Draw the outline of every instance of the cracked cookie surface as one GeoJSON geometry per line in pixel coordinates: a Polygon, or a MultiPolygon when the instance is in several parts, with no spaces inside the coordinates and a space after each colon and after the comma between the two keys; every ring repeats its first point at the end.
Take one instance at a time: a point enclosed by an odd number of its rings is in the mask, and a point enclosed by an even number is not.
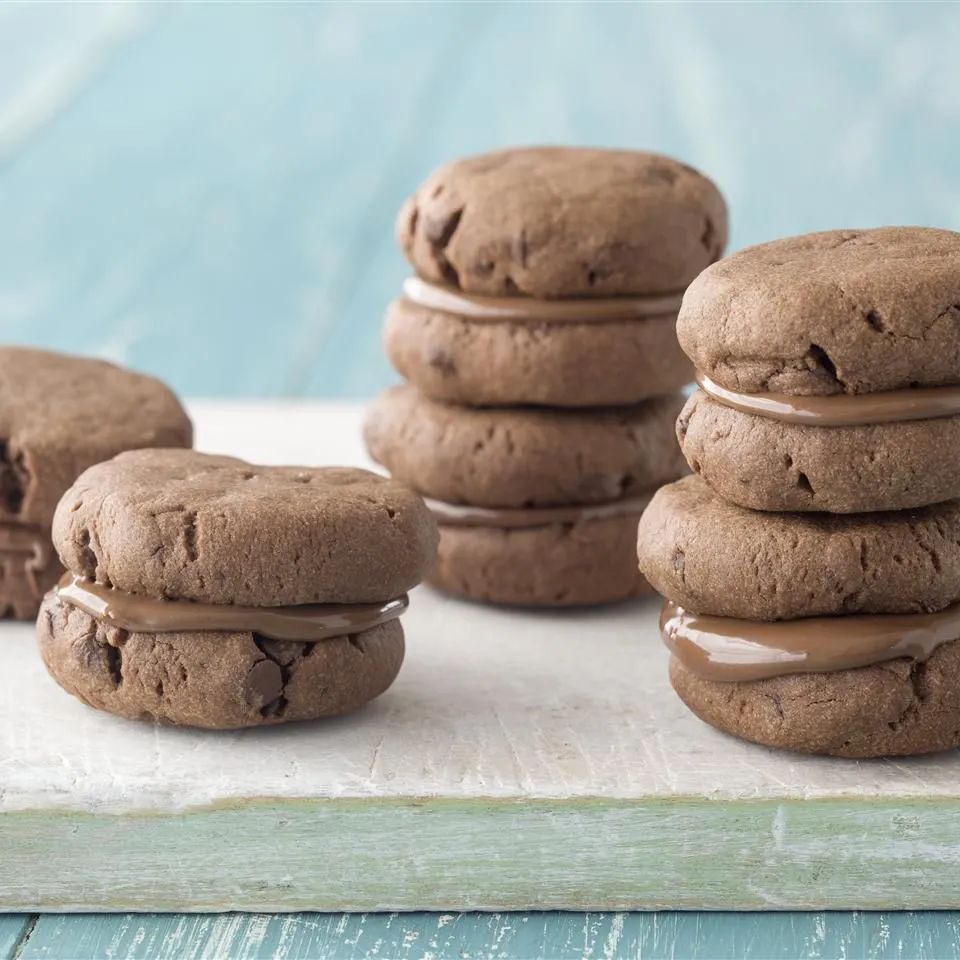
{"type": "Polygon", "coordinates": [[[435,170],[403,206],[395,227],[400,246],[420,277],[478,294],[530,295],[534,297],[607,296],[678,291],[721,254],[727,239],[726,203],[713,183],[695,170],[668,157],[642,152],[562,147],[543,147],[505,150],[456,160],[435,170]]]}
{"type": "Polygon", "coordinates": [[[399,596],[419,582],[435,556],[436,524],[420,498],[399,483],[361,469],[254,466],[238,459],[177,450],[145,450],[126,453],[84,471],[60,502],[53,523],[53,542],[65,566],[76,574],[130,593],[153,597],[258,606],[321,603],[379,602],[399,596]]]}
{"type": "Polygon", "coordinates": [[[674,421],[684,399],[681,395],[653,398],[631,407],[572,410],[525,408],[484,409],[455,406],[430,400],[407,385],[381,393],[368,412],[364,433],[370,454],[396,477],[421,493],[445,502],[495,507],[515,507],[599,503],[636,495],[682,474],[685,469],[674,435],[674,421]]]}
{"type": "Polygon", "coordinates": [[[797,674],[749,682],[722,683],[701,678],[683,666],[674,656],[670,662],[670,679],[675,690],[690,709],[703,720],[721,730],[757,743],[788,750],[853,758],[920,754],[958,748],[960,737],[960,640],[941,644],[925,662],[902,659],[856,669],[822,673],[797,674]]]}
{"type": "Polygon", "coordinates": [[[765,511],[820,511],[846,513],[908,509],[960,497],[960,416],[870,425],[819,427],[781,422],[731,409],[698,390],[688,399],[677,421],[677,435],[688,464],[722,497],[739,505],[765,511]]]}
{"type": "Polygon", "coordinates": [[[345,713],[365,704],[389,688],[400,668],[404,653],[403,630],[398,620],[356,634],[309,643],[280,642],[246,632],[138,633],[110,627],[49,594],[44,601],[37,624],[40,653],[50,674],[68,692],[90,706],[128,718],[211,729],[231,729],[313,719],[345,713]]]}
{"type": "Polygon", "coordinates": [[[674,315],[611,322],[555,323],[518,321],[476,322],[399,299],[390,304],[384,329],[385,348],[394,368],[432,399],[475,405],[502,406],[527,404],[572,407],[632,404],[651,396],[675,392],[692,380],[693,368],[676,340],[674,315]]]}
{"type": "Polygon", "coordinates": [[[699,370],[727,388],[749,393],[766,392],[807,395],[851,394],[960,383],[960,233],[930,228],[890,227],[867,230],[832,231],[782,239],[741,250],[706,269],[686,290],[676,329],[681,345],[699,370]]]}
{"type": "Polygon", "coordinates": [[[960,601],[960,500],[899,512],[845,515],[759,512],[739,507],[716,496],[700,477],[689,477],[660,489],[639,521],[638,550],[640,569],[660,595],[696,613],[756,620],[792,619],[818,615],[933,612],[960,601]]]}

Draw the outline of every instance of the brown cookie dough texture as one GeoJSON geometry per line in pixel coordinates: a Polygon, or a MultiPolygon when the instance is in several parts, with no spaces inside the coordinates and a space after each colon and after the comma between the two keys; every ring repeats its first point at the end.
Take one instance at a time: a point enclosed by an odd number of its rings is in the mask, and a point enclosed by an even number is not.
{"type": "Polygon", "coordinates": [[[636,495],[682,474],[685,468],[674,437],[674,421],[684,399],[680,396],[653,398],[635,406],[588,411],[541,409],[472,409],[432,401],[404,385],[383,393],[369,410],[364,435],[371,454],[397,478],[423,494],[442,501],[488,507],[522,507],[598,503],[636,495]]]}
{"type": "MultiPolygon", "coordinates": [[[[54,521],[54,543],[70,572],[138,596],[262,607],[303,604],[376,602],[396,598],[419,582],[435,557],[437,526],[422,500],[400,484],[360,469],[255,466],[233,458],[176,450],[146,450],[126,453],[86,470],[61,500],[54,521]]],[[[91,617],[50,592],[37,619],[41,653],[50,673],[66,690],[92,706],[124,716],[201,727],[224,729],[322,717],[354,709],[384,691],[396,676],[404,656],[403,631],[397,621],[318,642],[279,642],[252,631],[143,632],[122,630],[91,617]]]]}
{"type": "Polygon", "coordinates": [[[687,402],[677,422],[677,436],[688,463],[721,497],[743,506],[766,511],[824,511],[835,513],[900,510],[960,497],[960,416],[870,425],[819,427],[781,422],[735,410],[697,391],[687,402]]]}
{"type": "Polygon", "coordinates": [[[670,678],[675,690],[690,709],[704,721],[724,731],[763,745],[803,752],[855,758],[918,754],[958,748],[960,737],[960,640],[939,646],[926,662],[900,659],[863,668],[826,673],[797,674],[750,682],[723,683],[704,679],[687,670],[674,656],[670,663],[670,678]]]}
{"type": "Polygon", "coordinates": [[[86,470],[64,496],[54,518],[53,541],[65,566],[75,573],[121,590],[147,596],[256,606],[383,601],[401,595],[419,582],[435,557],[436,525],[421,499],[399,483],[356,468],[257,467],[236,459],[187,451],[147,450],[126,453],[86,470]]]}
{"type": "Polygon", "coordinates": [[[1,347],[0,352],[0,615],[28,619],[35,617],[42,597],[63,572],[49,543],[49,530],[57,500],[82,470],[124,450],[145,447],[190,447],[193,427],[175,395],[158,380],[132,372],[106,362],[25,348],[1,347]]]}
{"type": "Polygon", "coordinates": [[[906,613],[938,611],[960,600],[960,500],[909,511],[855,515],[763,513],[745,509],[717,497],[700,477],[689,477],[658,490],[639,524],[638,553],[641,571],[661,595],[696,613],[756,620],[792,619],[817,615],[906,613]]]}
{"type": "Polygon", "coordinates": [[[0,520],[49,526],[59,497],[83,470],[124,450],[148,447],[189,447],[192,441],[191,424],[175,395],[159,381],[106,362],[23,348],[0,347],[0,520]]]}
{"type": "Polygon", "coordinates": [[[388,310],[384,331],[385,350],[393,366],[427,396],[442,401],[489,406],[529,404],[565,407],[632,404],[650,396],[672,393],[693,379],[693,367],[676,342],[674,315],[611,322],[557,323],[514,321],[478,322],[397,299],[388,310]]]}
{"type": "Polygon", "coordinates": [[[698,369],[725,387],[747,393],[769,392],[805,395],[872,392],[911,387],[960,383],[960,234],[944,230],[908,227],[890,227],[871,230],[832,231],[784,239],[744,249],[708,267],[687,289],[677,324],[681,344],[698,369]]]}
{"type": "Polygon", "coordinates": [[[530,528],[504,529],[489,527],[441,526],[439,556],[428,582],[446,592],[476,600],[505,605],[560,607],[614,602],[650,593],[650,587],[637,571],[635,561],[636,515],[530,528]]]}
{"type": "Polygon", "coordinates": [[[405,204],[397,221],[397,239],[416,272],[426,280],[452,285],[466,292],[493,295],[527,295],[539,298],[644,294],[682,290],[704,267],[716,260],[727,243],[727,211],[722,197],[713,183],[693,169],[664,156],[638,152],[574,148],[544,147],[507,150],[453,161],[434,172],[405,204]]]}
{"type": "Polygon", "coordinates": [[[370,701],[388,688],[400,669],[404,652],[403,629],[396,620],[357,634],[313,643],[278,642],[247,632],[129,633],[102,623],[48,594],[37,621],[40,652],[49,673],[67,691],[88,705],[131,719],[140,719],[212,729],[229,729],[317,718],[348,712],[370,701]]]}

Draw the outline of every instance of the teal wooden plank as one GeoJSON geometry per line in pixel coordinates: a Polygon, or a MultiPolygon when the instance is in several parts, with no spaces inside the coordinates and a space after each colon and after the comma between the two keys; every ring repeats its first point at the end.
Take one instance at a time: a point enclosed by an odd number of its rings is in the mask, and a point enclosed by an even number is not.
{"type": "Polygon", "coordinates": [[[960,908],[957,874],[960,804],[936,799],[725,801],[679,798],[664,800],[431,799],[344,800],[245,800],[169,813],[119,814],[36,811],[8,811],[0,819],[4,872],[0,874],[0,905],[12,910],[270,910],[565,909],[896,909],[960,908]],[[243,836],[243,844],[224,844],[223,837],[243,836]]]}
{"type": "Polygon", "coordinates": [[[16,954],[17,949],[30,929],[34,919],[28,915],[0,915],[0,960],[11,960],[16,954]]]}
{"type": "Polygon", "coordinates": [[[238,960],[355,960],[412,957],[518,960],[541,956],[561,960],[640,958],[688,958],[694,960],[760,960],[846,957],[949,960],[960,956],[960,915],[953,913],[847,913],[767,914],[688,913],[612,914],[296,914],[284,916],[230,914],[201,916],[151,915],[107,915],[42,917],[20,954],[20,960],[141,960],[198,960],[211,957],[238,960]]]}

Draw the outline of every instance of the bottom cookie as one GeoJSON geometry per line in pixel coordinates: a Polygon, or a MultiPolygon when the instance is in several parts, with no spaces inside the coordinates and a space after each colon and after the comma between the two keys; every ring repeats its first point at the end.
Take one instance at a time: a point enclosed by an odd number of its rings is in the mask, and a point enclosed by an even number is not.
{"type": "Polygon", "coordinates": [[[426,581],[445,592],[476,600],[505,605],[549,607],[592,605],[624,600],[653,592],[637,569],[635,553],[637,514],[531,527],[503,528],[484,526],[441,525],[437,564],[426,581]]]}
{"type": "Polygon", "coordinates": [[[867,667],[824,673],[801,673],[747,682],[723,682],[701,678],[671,656],[670,679],[676,693],[699,718],[723,731],[763,745],[801,752],[855,758],[921,754],[960,747],[960,639],[939,646],[925,662],[903,658],[867,667]]]}
{"type": "Polygon", "coordinates": [[[354,635],[308,643],[275,641],[247,632],[137,633],[112,628],[50,594],[43,601],[37,625],[40,653],[51,676],[67,691],[90,706],[128,718],[212,729],[232,729],[320,718],[344,713],[362,706],[386,690],[398,674],[404,655],[403,631],[397,619],[354,635]]]}

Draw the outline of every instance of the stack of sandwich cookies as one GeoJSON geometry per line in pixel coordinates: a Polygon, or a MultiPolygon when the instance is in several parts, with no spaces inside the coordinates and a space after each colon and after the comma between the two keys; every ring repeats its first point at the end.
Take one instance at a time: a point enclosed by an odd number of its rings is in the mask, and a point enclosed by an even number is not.
{"type": "Polygon", "coordinates": [[[644,589],[633,562],[637,520],[654,488],[682,474],[684,465],[674,439],[674,425],[683,397],[657,397],[631,407],[601,410],[485,408],[458,407],[430,400],[408,385],[385,392],[370,409],[364,434],[371,454],[397,478],[423,494],[439,523],[441,532],[438,560],[428,582],[455,594],[498,603],[522,605],[582,605],[629,597],[644,589]]]}
{"type": "Polygon", "coordinates": [[[441,525],[440,559],[432,581],[453,593],[493,602],[538,605],[586,604],[623,599],[645,590],[627,549],[628,532],[655,486],[681,475],[684,466],[666,439],[666,425],[683,404],[679,391],[692,377],[692,367],[677,345],[674,326],[683,287],[720,254],[726,241],[726,208],[716,187],[695,171],[666,157],[624,151],[542,148],[505,151],[453,162],[436,171],[407,203],[398,218],[398,239],[416,272],[388,312],[384,334],[388,356],[410,385],[381,397],[371,414],[366,436],[373,456],[429,499],[441,525]]]}
{"type": "Polygon", "coordinates": [[[63,572],[50,545],[50,528],[57,501],[82,470],[127,449],[147,447],[190,447],[193,427],[175,395],[161,382],[105,362],[30,349],[0,347],[0,615],[34,619],[43,596],[63,572]]]}
{"type": "Polygon", "coordinates": [[[718,728],[770,746],[852,757],[923,753],[960,746],[960,486],[953,437],[960,425],[960,236],[944,230],[888,229],[811,235],[747,249],[708,269],[688,290],[677,329],[682,343],[698,367],[699,386],[677,423],[680,442],[696,476],[661,489],[640,521],[639,566],[667,602],[661,622],[674,687],[694,713],[718,728]]]}
{"type": "Polygon", "coordinates": [[[48,670],[62,687],[90,705],[124,716],[199,727],[226,729],[316,718],[353,710],[385,691],[399,672],[405,648],[399,616],[407,606],[406,592],[419,582],[435,556],[436,524],[421,500],[401,485],[362,470],[339,468],[256,467],[232,458],[169,450],[129,452],[85,471],[62,499],[54,520],[53,541],[68,572],[45,599],[37,622],[40,650],[48,670]]]}

